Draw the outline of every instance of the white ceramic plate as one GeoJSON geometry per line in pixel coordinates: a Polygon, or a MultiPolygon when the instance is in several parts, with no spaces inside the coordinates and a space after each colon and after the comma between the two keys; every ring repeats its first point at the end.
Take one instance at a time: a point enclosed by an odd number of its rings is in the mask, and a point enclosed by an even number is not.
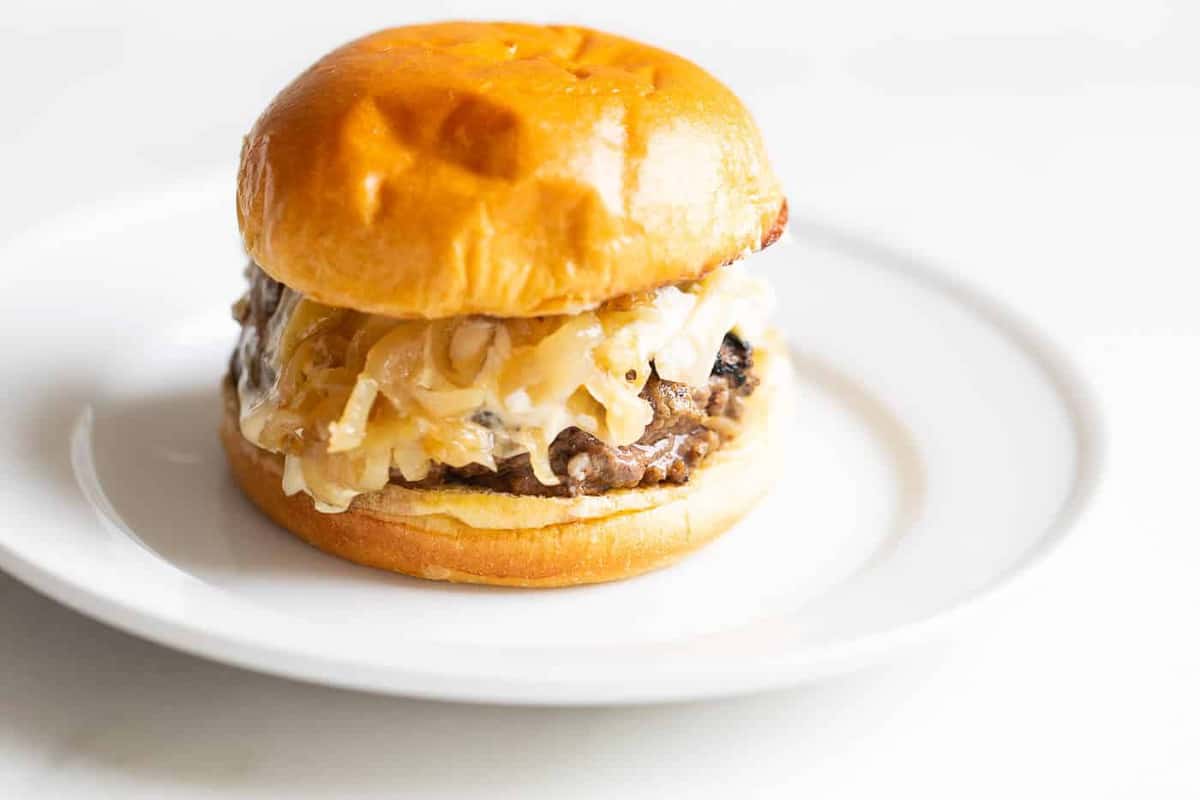
{"type": "Polygon", "coordinates": [[[777,286],[780,322],[795,350],[799,387],[797,445],[778,489],[739,528],[674,568],[621,583],[563,590],[500,590],[423,582],[350,565],[320,554],[261,518],[232,484],[217,443],[218,387],[236,331],[228,310],[241,289],[241,256],[234,225],[229,177],[134,196],[30,233],[0,250],[0,326],[5,342],[1,417],[14,434],[0,438],[0,565],[27,583],[88,615],[165,644],[233,664],[306,680],[391,693],[465,700],[550,704],[636,702],[720,695],[801,682],[854,667],[937,628],[1047,552],[1079,510],[1096,470],[1096,434],[1079,386],[1033,337],[980,300],[893,252],[802,220],[793,225],[794,241],[753,260],[777,286]]]}

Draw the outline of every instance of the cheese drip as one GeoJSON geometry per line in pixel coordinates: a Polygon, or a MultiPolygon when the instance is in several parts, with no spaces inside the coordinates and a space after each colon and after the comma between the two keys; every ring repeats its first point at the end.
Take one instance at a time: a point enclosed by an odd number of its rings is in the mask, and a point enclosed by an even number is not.
{"type": "Polygon", "coordinates": [[[285,455],[284,492],[308,492],[320,512],[344,512],[356,495],[384,488],[394,470],[410,482],[424,479],[435,461],[455,468],[477,463],[494,470],[501,460],[527,452],[536,479],[549,486],[560,482],[550,465],[549,447],[561,431],[576,426],[614,448],[638,441],[654,414],[640,393],[654,367],[662,379],[700,387],[706,383],[726,331],[754,340],[763,330],[772,299],[765,284],[733,264],[688,285],[664,287],[636,298],[625,298],[579,314],[525,319],[501,319],[473,316],[434,320],[401,320],[323,305],[286,289],[262,343],[267,385],[253,386],[244,367],[239,385],[241,433],[258,447],[285,455]]]}

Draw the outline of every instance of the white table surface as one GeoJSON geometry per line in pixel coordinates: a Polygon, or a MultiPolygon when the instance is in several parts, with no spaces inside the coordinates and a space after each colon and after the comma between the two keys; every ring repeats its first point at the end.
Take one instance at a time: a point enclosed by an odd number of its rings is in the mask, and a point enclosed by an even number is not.
{"type": "MultiPolygon", "coordinates": [[[[1048,333],[1090,378],[1100,398],[1110,437],[1107,468],[1099,495],[1067,544],[966,631],[869,672],[809,688],[711,703],[622,709],[535,710],[405,701],[303,685],[220,666],[137,640],[74,614],[0,574],[0,797],[679,797],[945,797],[1195,797],[1200,795],[1200,481],[1200,4],[1179,2],[874,2],[728,3],[712,10],[613,1],[601,4],[326,4],[282,4],[16,3],[0,17],[0,239],[60,212],[234,162],[241,135],[275,89],[329,46],[375,27],[435,15],[575,20],[637,34],[681,50],[723,75],[755,108],[795,207],[928,257],[1007,304],[1048,333]]],[[[231,186],[230,231],[196,231],[197,236],[234,235],[231,186]]]]}

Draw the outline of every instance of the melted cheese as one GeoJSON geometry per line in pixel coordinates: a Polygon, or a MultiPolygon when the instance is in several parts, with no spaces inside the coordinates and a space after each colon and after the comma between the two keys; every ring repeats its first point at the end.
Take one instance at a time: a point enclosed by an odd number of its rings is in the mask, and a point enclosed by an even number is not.
{"type": "Polygon", "coordinates": [[[252,386],[244,374],[239,386],[242,433],[255,445],[285,455],[283,487],[286,493],[308,492],[322,512],[344,511],[356,495],[384,488],[393,469],[410,482],[425,478],[434,462],[456,467],[477,464],[494,469],[499,460],[528,452],[535,477],[548,486],[560,482],[550,466],[549,447],[560,431],[576,426],[612,446],[628,445],[640,438],[654,413],[639,394],[654,367],[663,379],[697,386],[705,384],[727,330],[752,340],[763,332],[771,298],[765,284],[734,264],[684,287],[667,286],[634,301],[610,304],[578,314],[530,319],[466,317],[426,321],[400,320],[326,306],[287,290],[262,342],[266,385],[252,386]]]}

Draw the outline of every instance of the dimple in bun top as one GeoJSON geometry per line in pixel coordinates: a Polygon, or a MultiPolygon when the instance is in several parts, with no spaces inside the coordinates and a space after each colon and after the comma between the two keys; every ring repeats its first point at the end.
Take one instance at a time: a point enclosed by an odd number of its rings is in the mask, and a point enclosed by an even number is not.
{"type": "Polygon", "coordinates": [[[693,279],[777,239],[786,220],[786,203],[752,119],[733,93],[704,70],[680,57],[620,37],[580,28],[501,23],[455,22],[384,30],[348,44],[323,57],[277,96],[245,138],[238,179],[237,212],[249,256],[277,280],[320,303],[397,317],[438,318],[469,314],[516,317],[575,312],[623,294],[693,279]]]}

